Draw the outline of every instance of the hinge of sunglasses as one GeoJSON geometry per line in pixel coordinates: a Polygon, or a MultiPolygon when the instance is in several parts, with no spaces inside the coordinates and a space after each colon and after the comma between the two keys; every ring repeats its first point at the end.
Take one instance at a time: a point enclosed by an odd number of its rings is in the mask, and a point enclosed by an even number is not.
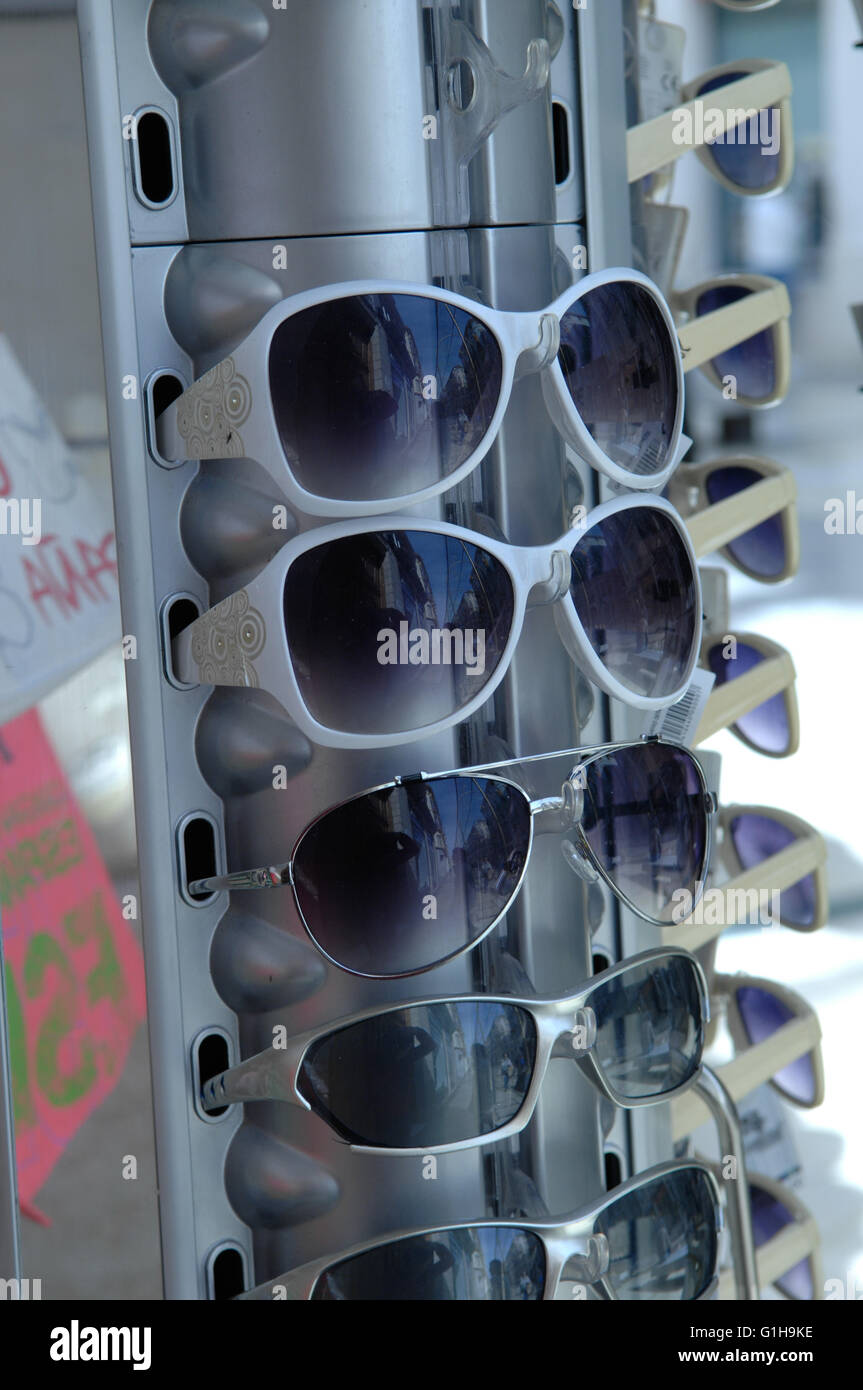
{"type": "Polygon", "coordinates": [[[514,375],[514,380],[543,370],[555,360],[560,346],[560,321],[554,313],[544,313],[540,320],[540,335],[537,343],[523,349],[517,358],[514,375]]]}
{"type": "Polygon", "coordinates": [[[571,557],[565,550],[553,551],[551,559],[551,569],[548,579],[537,582],[528,592],[527,607],[536,607],[556,602],[565,596],[568,591],[572,577],[571,557]]]}

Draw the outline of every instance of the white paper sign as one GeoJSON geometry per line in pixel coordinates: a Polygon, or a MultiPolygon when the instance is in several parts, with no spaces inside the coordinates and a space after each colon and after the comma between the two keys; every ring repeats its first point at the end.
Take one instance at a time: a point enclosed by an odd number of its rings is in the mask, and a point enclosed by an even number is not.
{"type": "Polygon", "coordinates": [[[64,442],[5,339],[0,334],[0,723],[27,709],[121,636],[121,631],[113,518],[108,498],[101,498],[81,475],[64,442]]]}

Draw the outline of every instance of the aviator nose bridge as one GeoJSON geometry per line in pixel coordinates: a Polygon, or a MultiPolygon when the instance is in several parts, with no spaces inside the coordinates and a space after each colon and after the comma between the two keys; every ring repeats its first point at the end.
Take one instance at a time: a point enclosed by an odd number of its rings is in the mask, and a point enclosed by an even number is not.
{"type": "Polygon", "coordinates": [[[545,312],[539,318],[539,338],[536,337],[536,318],[530,314],[512,315],[514,349],[518,353],[514,375],[514,380],[540,371],[549,366],[556,358],[560,345],[560,321],[555,313],[545,312]]]}

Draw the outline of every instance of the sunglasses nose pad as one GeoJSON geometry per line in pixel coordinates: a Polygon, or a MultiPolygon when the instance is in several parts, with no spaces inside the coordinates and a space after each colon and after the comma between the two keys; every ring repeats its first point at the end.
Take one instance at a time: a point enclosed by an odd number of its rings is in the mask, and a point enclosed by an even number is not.
{"type": "Polygon", "coordinates": [[[537,342],[524,348],[517,359],[515,370],[515,381],[526,375],[542,371],[555,360],[560,346],[560,321],[554,313],[544,313],[540,320],[540,334],[537,342]]]}
{"type": "Polygon", "coordinates": [[[561,843],[561,851],[566,862],[576,875],[588,884],[595,883],[599,876],[596,869],[574,842],[565,838],[561,843]]]}
{"type": "Polygon", "coordinates": [[[568,1264],[568,1273],[577,1283],[593,1284],[607,1273],[610,1265],[610,1246],[606,1236],[601,1233],[589,1238],[586,1254],[572,1257],[568,1264]]]}

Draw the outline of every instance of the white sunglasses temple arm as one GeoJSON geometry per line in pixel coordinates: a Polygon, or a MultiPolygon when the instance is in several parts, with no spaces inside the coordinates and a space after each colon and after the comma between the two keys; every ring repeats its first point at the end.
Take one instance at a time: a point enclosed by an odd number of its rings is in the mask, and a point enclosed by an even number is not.
{"type": "Polygon", "coordinates": [[[710,692],[693,741],[694,746],[701,743],[720,730],[730,727],[741,717],[775,695],[779,694],[793,685],[796,673],[790,653],[784,652],[779,655],[765,658],[746,674],[734,678],[710,692]]]}
{"type": "Polygon", "coordinates": [[[754,291],[724,307],[693,318],[678,328],[678,338],[683,358],[683,372],[687,373],[789,317],[791,312],[790,298],[784,284],[778,283],[765,289],[754,291]]]}
{"type": "Polygon", "coordinates": [[[710,505],[686,518],[685,524],[697,557],[701,559],[720,550],[728,544],[767,519],[782,512],[797,499],[797,490],[794,475],[789,470],[776,476],[765,478],[722,501],[710,505]]]}
{"type": "Polygon", "coordinates": [[[627,157],[628,181],[632,183],[673,163],[696,144],[689,133],[694,128],[704,131],[704,109],[711,111],[711,135],[715,140],[767,107],[774,106],[791,94],[790,74],[784,62],[725,84],[702,97],[696,97],[653,119],[630,127],[627,133],[627,157]]]}

